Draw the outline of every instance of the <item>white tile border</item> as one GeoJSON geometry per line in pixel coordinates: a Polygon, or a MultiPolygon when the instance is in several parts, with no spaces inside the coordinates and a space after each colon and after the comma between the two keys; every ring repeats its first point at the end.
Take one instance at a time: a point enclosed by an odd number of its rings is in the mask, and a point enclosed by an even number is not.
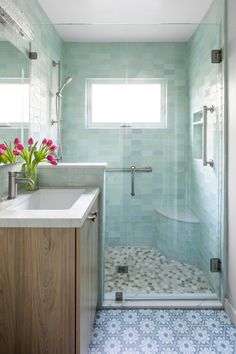
{"type": "Polygon", "coordinates": [[[227,298],[225,300],[225,310],[226,312],[229,316],[234,324],[236,325],[236,310],[231,304],[227,298]]]}

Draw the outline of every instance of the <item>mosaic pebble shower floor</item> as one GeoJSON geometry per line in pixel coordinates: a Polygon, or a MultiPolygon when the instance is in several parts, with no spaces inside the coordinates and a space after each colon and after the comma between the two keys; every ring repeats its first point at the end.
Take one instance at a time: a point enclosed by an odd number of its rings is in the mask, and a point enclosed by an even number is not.
{"type": "Polygon", "coordinates": [[[236,329],[223,310],[158,310],[140,309],[138,310],[106,310],[98,311],[95,320],[94,327],[89,354],[97,354],[236,354],[236,329]]]}
{"type": "Polygon", "coordinates": [[[196,266],[191,265],[168,259],[159,253],[157,249],[145,247],[107,247],[105,254],[105,293],[108,294],[120,291],[134,295],[138,294],[171,293],[208,293],[212,294],[213,292],[209,283],[201,270],[196,266]],[[128,264],[128,274],[121,274],[117,272],[117,266],[122,266],[128,264]]]}

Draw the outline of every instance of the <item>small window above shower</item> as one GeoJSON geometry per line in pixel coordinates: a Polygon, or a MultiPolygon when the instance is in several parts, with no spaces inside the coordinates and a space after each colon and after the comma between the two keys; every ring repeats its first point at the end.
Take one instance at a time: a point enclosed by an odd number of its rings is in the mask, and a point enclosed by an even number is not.
{"type": "Polygon", "coordinates": [[[86,126],[89,128],[130,128],[138,129],[153,128],[167,128],[166,110],[167,92],[167,84],[166,80],[152,78],[146,79],[116,79],[87,79],[87,122],[86,126]]]}

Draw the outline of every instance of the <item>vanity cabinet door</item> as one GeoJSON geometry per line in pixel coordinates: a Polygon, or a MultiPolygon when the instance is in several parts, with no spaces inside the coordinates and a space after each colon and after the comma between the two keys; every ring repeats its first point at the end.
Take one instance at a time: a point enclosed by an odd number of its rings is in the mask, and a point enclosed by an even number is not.
{"type": "Polygon", "coordinates": [[[0,354],[75,354],[75,229],[55,229],[11,228],[9,229],[0,229],[0,354]]]}
{"type": "MultiPolygon", "coordinates": [[[[81,229],[77,229],[76,233],[77,265],[77,287],[76,304],[77,302],[76,310],[76,337],[77,341],[76,350],[76,354],[87,354],[92,332],[94,319],[98,300],[98,219],[94,222],[88,219],[87,219],[81,229]]],[[[90,215],[97,210],[97,204],[96,202],[90,214],[90,215]]]]}
{"type": "MultiPolygon", "coordinates": [[[[43,228],[0,228],[0,354],[87,354],[92,332],[93,323],[97,304],[98,292],[98,222],[87,219],[81,229],[43,228]]],[[[97,210],[97,203],[95,203],[90,215],[97,210]]]]}
{"type": "Polygon", "coordinates": [[[17,281],[17,277],[19,264],[20,263],[15,261],[15,257],[19,260],[20,255],[17,245],[17,234],[10,229],[0,229],[0,353],[3,354],[5,353],[14,354],[15,352],[16,334],[16,321],[18,309],[16,299],[17,301],[16,293],[19,297],[19,285],[17,281]]]}

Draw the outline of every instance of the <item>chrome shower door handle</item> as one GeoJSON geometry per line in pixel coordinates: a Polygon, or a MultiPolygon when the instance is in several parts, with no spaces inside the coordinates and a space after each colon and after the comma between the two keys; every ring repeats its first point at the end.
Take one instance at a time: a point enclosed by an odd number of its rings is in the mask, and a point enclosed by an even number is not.
{"type": "Polygon", "coordinates": [[[135,196],[135,178],[136,168],[135,166],[131,166],[131,196],[135,196]]]}
{"type": "Polygon", "coordinates": [[[212,168],[214,166],[214,162],[213,160],[209,160],[208,162],[207,155],[207,127],[208,121],[207,123],[208,114],[208,110],[211,114],[212,113],[215,111],[214,106],[211,106],[210,108],[206,106],[203,106],[203,135],[202,139],[203,151],[203,166],[208,166],[209,164],[212,168]]]}
{"type": "Polygon", "coordinates": [[[132,166],[128,168],[108,168],[107,167],[106,172],[120,172],[131,173],[131,196],[135,196],[135,185],[136,171],[137,173],[141,172],[145,172],[148,173],[152,172],[152,167],[140,167],[132,166]]]}
{"type": "Polygon", "coordinates": [[[207,106],[203,106],[203,138],[202,142],[203,146],[203,166],[207,166],[207,110],[208,112],[207,106]]]}

